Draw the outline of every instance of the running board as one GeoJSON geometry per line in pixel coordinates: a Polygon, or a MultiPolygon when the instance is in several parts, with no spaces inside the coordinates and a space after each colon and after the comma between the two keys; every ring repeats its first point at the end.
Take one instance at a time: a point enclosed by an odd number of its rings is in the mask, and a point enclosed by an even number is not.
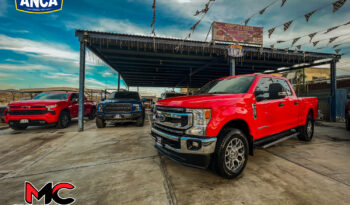
{"type": "Polygon", "coordinates": [[[276,144],[289,139],[293,137],[297,137],[295,136],[299,135],[298,131],[297,133],[292,134],[281,138],[277,140],[271,142],[260,146],[258,147],[264,149],[276,144]]]}

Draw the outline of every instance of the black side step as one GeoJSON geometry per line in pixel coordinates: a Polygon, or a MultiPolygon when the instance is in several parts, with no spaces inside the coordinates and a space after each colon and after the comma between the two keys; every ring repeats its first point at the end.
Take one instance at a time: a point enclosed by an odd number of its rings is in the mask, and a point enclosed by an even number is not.
{"type": "Polygon", "coordinates": [[[267,137],[265,137],[254,142],[254,146],[257,148],[265,149],[266,148],[281,142],[296,136],[300,134],[299,133],[292,130],[284,132],[278,134],[267,137]]]}

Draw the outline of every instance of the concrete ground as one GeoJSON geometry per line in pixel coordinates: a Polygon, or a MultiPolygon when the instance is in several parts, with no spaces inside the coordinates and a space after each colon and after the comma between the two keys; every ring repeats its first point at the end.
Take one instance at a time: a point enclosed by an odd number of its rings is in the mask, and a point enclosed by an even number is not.
{"type": "Polygon", "coordinates": [[[45,128],[34,127],[24,131],[0,130],[0,198],[1,204],[24,204],[24,182],[29,181],[38,189],[48,182],[69,182],[75,185],[75,190],[63,190],[59,192],[62,197],[74,197],[77,204],[338,204],[350,204],[350,132],[346,131],[344,127],[334,126],[316,126],[314,139],[310,143],[301,142],[296,139],[289,140],[264,150],[256,150],[254,157],[250,157],[246,169],[239,178],[232,180],[225,180],[210,171],[187,167],[181,165],[159,155],[153,146],[153,142],[149,134],[149,125],[148,121],[142,129],[131,124],[112,126],[102,129],[96,129],[94,121],[87,122],[85,132],[77,133],[77,122],[73,120],[73,125],[67,129],[45,128]]]}

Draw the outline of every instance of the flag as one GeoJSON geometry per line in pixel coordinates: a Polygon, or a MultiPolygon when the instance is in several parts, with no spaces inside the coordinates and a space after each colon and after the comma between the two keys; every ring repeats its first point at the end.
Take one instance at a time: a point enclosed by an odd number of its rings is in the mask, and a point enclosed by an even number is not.
{"type": "Polygon", "coordinates": [[[281,7],[283,7],[287,0],[282,0],[281,7]]]}
{"type": "Polygon", "coordinates": [[[259,11],[259,14],[262,15],[266,10],[269,6],[268,6],[263,9],[259,11]]]}
{"type": "Polygon", "coordinates": [[[288,29],[293,22],[293,20],[290,21],[284,24],[284,31],[288,30],[288,29]]]}
{"type": "Polygon", "coordinates": [[[337,44],[332,47],[335,48],[341,45],[342,44],[337,44]]]}
{"type": "Polygon", "coordinates": [[[273,49],[274,49],[274,44],[270,45],[270,48],[273,49]]]}
{"type": "Polygon", "coordinates": [[[321,41],[315,41],[314,43],[313,41],[313,45],[314,47],[321,41]]]}
{"type": "Polygon", "coordinates": [[[305,18],[308,23],[310,17],[317,11],[315,10],[313,11],[312,11],[304,15],[305,18]]]}
{"type": "Polygon", "coordinates": [[[339,0],[337,1],[331,4],[333,4],[333,13],[340,9],[344,4],[345,4],[346,0],[339,0]]]}
{"type": "Polygon", "coordinates": [[[310,38],[310,42],[311,42],[313,38],[317,33],[317,32],[313,33],[312,33],[308,35],[310,38]]]}
{"type": "Polygon", "coordinates": [[[287,48],[284,49],[285,52],[288,52],[289,50],[288,46],[287,48]]]}
{"type": "Polygon", "coordinates": [[[298,41],[301,37],[296,37],[298,38],[293,39],[292,46],[298,41]]]}
{"type": "Polygon", "coordinates": [[[302,45],[299,45],[295,47],[298,48],[296,49],[300,50],[302,45]]]}
{"type": "Polygon", "coordinates": [[[272,28],[268,30],[269,38],[270,38],[272,34],[275,30],[275,28],[272,28]]]}
{"type": "Polygon", "coordinates": [[[156,13],[155,8],[156,10],[156,0],[154,0],[153,3],[152,7],[153,11],[153,19],[151,24],[150,27],[153,27],[155,23],[156,13]]]}
{"type": "Polygon", "coordinates": [[[337,49],[335,50],[336,54],[340,54],[338,53],[343,49],[337,49]]]}
{"type": "Polygon", "coordinates": [[[279,40],[277,42],[279,45],[279,43],[283,43],[287,41],[279,40]]]}
{"type": "Polygon", "coordinates": [[[328,44],[332,43],[332,42],[338,38],[340,36],[337,36],[329,39],[329,43],[328,44]]]}
{"type": "Polygon", "coordinates": [[[338,28],[340,26],[334,26],[336,27],[332,27],[326,30],[328,31],[324,32],[324,34],[326,34],[338,28]]]}

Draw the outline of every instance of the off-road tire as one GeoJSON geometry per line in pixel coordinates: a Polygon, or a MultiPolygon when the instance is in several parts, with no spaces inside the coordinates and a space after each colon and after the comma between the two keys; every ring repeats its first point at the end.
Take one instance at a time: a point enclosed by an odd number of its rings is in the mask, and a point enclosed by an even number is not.
{"type": "Polygon", "coordinates": [[[27,125],[9,125],[11,129],[12,128],[14,130],[24,130],[29,126],[27,125]]]}
{"type": "Polygon", "coordinates": [[[97,128],[105,128],[106,127],[106,123],[105,120],[104,120],[97,118],[96,119],[96,124],[97,128]]]}
{"type": "Polygon", "coordinates": [[[136,124],[136,125],[140,127],[144,126],[144,122],[145,118],[146,117],[142,116],[138,118],[137,117],[136,124]]]}
{"type": "MultiPolygon", "coordinates": [[[[227,179],[231,179],[235,178],[241,174],[244,169],[246,165],[248,160],[249,148],[248,140],[245,134],[241,130],[234,128],[230,128],[222,131],[219,136],[218,139],[215,152],[212,159],[212,168],[221,176],[227,179]],[[240,154],[236,155],[237,154],[227,156],[227,155],[231,149],[227,147],[235,142],[239,142],[241,147],[235,151],[240,154]],[[233,170],[228,167],[228,163],[230,162],[230,157],[235,155],[238,156],[236,160],[240,161],[242,163],[237,163],[238,164],[237,168],[233,170]],[[241,160],[238,159],[241,158],[241,160]]],[[[231,162],[236,164],[237,161],[231,162]]]]}
{"type": "Polygon", "coordinates": [[[57,123],[57,128],[62,129],[67,128],[70,124],[71,120],[69,112],[65,110],[63,110],[60,114],[59,119],[57,123]]]}
{"type": "Polygon", "coordinates": [[[298,130],[299,133],[298,138],[299,140],[304,141],[311,141],[313,137],[314,131],[314,122],[311,111],[308,115],[306,120],[306,124],[304,126],[300,126],[298,130]]]}
{"type": "Polygon", "coordinates": [[[88,116],[89,120],[91,120],[95,119],[96,115],[96,109],[93,107],[91,110],[90,114],[88,116]]]}
{"type": "Polygon", "coordinates": [[[350,130],[350,116],[347,112],[345,118],[346,122],[345,120],[346,126],[346,128],[349,132],[350,130]]]}

